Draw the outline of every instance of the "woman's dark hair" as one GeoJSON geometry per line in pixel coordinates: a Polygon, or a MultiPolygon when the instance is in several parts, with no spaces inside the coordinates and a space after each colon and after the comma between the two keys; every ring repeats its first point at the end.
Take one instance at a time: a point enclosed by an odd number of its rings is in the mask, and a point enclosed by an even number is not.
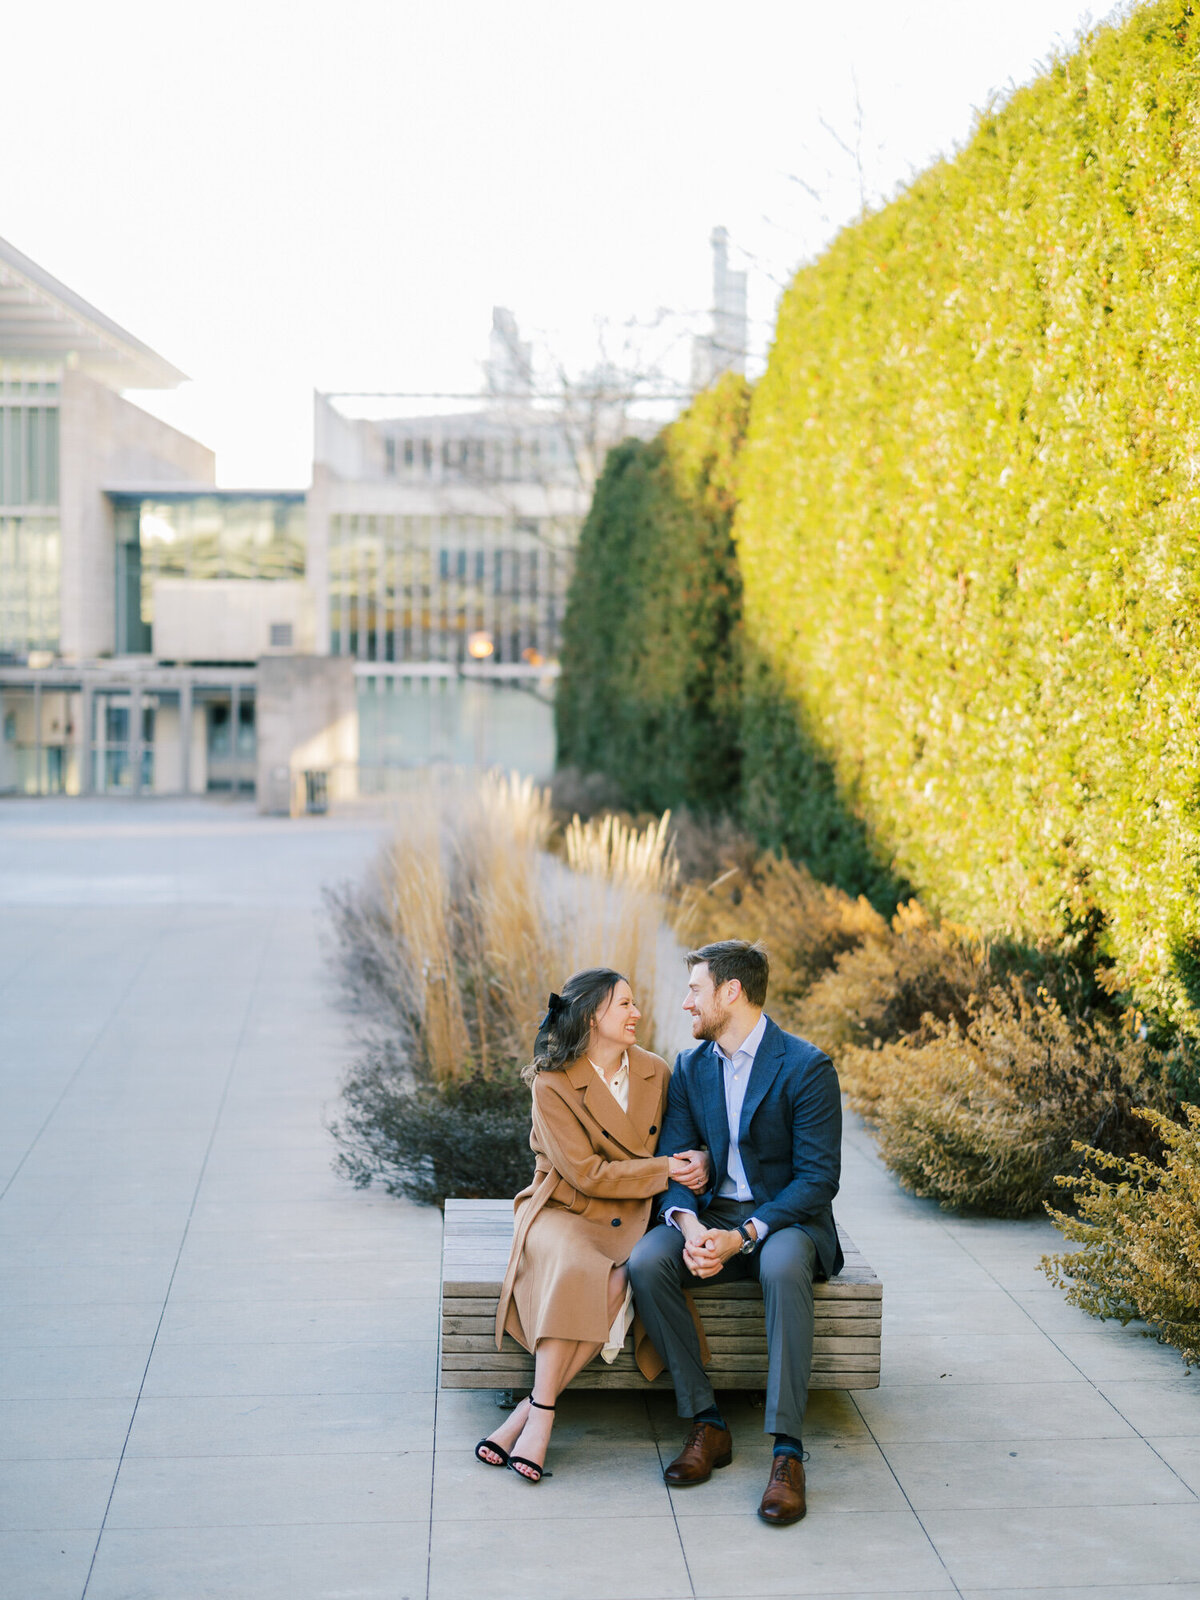
{"type": "Polygon", "coordinates": [[[559,1071],[586,1052],[590,1038],[591,1023],[610,998],[617,984],[624,980],[624,975],[610,968],[590,968],[574,974],[564,984],[561,994],[550,995],[547,1013],[538,1030],[534,1044],[533,1061],[522,1074],[530,1084],[539,1072],[559,1071]]]}

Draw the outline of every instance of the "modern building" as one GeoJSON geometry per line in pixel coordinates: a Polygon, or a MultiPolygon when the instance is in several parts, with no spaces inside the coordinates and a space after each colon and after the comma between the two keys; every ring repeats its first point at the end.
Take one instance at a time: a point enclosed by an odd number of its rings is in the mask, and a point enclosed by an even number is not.
{"type": "Polygon", "coordinates": [[[230,493],[216,489],[213,452],[132,404],[121,391],[175,387],[185,375],[13,247],[0,239],[0,793],[199,793],[259,787],[255,710],[261,659],[315,648],[315,608],[307,585],[304,494],[230,493]]]}
{"type": "Polygon", "coordinates": [[[554,768],[552,697],[573,552],[606,450],[626,433],[659,426],[630,422],[620,375],[602,371],[552,397],[535,393],[531,352],[509,310],[495,308],[483,394],[475,398],[315,395],[314,463],[310,490],[218,490],[212,452],[134,405],[122,391],[174,387],[184,374],[0,239],[0,793],[257,793],[262,809],[293,810],[313,773],[337,795],[386,790],[404,770],[433,764],[514,766],[543,777],[554,768]]]}
{"type": "MultiPolygon", "coordinates": [[[[439,761],[469,765],[512,764],[542,775],[553,768],[552,697],[571,563],[592,487],[575,415],[559,396],[543,401],[534,396],[529,347],[521,342],[511,312],[495,307],[483,400],[444,403],[439,412],[353,416],[368,398],[377,412],[400,398],[316,395],[313,481],[308,500],[310,577],[315,593],[325,597],[317,627],[318,650],[354,661],[359,687],[361,783],[381,783],[393,768],[439,761]]],[[[624,415],[612,429],[614,443],[624,429],[624,415]]]]}

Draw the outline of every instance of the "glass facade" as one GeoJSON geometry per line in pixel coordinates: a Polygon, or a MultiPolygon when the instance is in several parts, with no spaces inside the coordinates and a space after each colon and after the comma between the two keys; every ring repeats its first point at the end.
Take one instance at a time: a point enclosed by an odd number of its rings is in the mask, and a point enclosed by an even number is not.
{"type": "Polygon", "coordinates": [[[329,577],[331,653],[368,661],[457,665],[469,660],[471,635],[486,635],[490,665],[542,663],[557,656],[575,533],[574,526],[480,517],[337,514],[330,519],[329,577]]]}
{"type": "Polygon", "coordinates": [[[0,655],[24,656],[31,651],[58,650],[60,625],[59,602],[61,547],[58,513],[59,479],[59,384],[48,380],[5,377],[0,378],[0,655]]]}
{"type": "Polygon", "coordinates": [[[548,780],[554,770],[555,744],[552,703],[529,685],[457,677],[398,676],[381,674],[359,679],[359,789],[362,794],[387,793],[394,777],[405,770],[440,764],[484,769],[499,766],[548,780]]]}
{"type": "Polygon", "coordinates": [[[8,687],[0,690],[0,792],[30,795],[61,794],[76,795],[80,792],[79,739],[82,699],[78,691],[8,687]]]}
{"type": "Polygon", "coordinates": [[[93,760],[92,787],[96,793],[116,793],[133,790],[135,754],[140,763],[139,785],[147,789],[154,788],[154,749],[157,700],[154,696],[145,697],[141,704],[141,728],[136,747],[133,738],[133,697],[126,691],[100,691],[93,698],[92,754],[93,760]]]}
{"type": "Polygon", "coordinates": [[[160,578],[207,579],[301,579],[306,571],[306,520],[303,494],[188,493],[155,496],[113,496],[116,528],[116,565],[117,645],[119,653],[145,653],[152,649],[154,583],[160,578]]]}

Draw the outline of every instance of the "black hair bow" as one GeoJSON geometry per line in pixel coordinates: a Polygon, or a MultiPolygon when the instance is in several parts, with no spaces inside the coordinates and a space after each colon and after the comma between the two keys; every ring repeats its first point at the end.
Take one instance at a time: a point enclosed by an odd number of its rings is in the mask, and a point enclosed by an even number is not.
{"type": "Polygon", "coordinates": [[[544,1029],[549,1025],[554,1022],[566,1008],[566,1004],[559,993],[551,992],[547,1004],[547,1011],[540,1028],[544,1029]]]}

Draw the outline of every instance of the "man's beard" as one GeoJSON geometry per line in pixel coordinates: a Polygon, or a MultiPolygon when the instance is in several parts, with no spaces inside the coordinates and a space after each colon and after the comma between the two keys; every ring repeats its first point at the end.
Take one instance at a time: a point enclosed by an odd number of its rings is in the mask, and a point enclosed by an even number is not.
{"type": "Polygon", "coordinates": [[[700,1024],[698,1031],[694,1022],[693,1029],[694,1037],[704,1041],[713,1042],[719,1039],[730,1021],[731,1013],[727,1010],[717,1009],[705,1016],[697,1017],[696,1021],[700,1024]]]}

